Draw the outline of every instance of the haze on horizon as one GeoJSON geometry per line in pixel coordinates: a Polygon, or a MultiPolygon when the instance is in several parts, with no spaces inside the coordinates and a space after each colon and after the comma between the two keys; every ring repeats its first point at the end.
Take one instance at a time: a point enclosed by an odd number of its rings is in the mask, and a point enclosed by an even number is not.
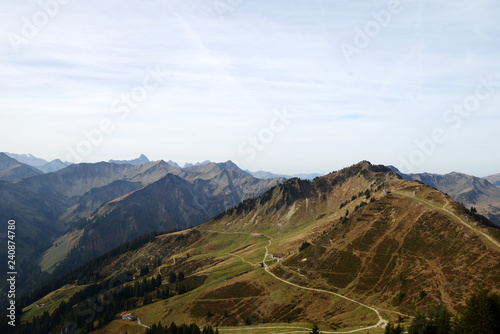
{"type": "Polygon", "coordinates": [[[229,1],[225,0],[157,1],[78,1],[48,0],[37,2],[0,0],[1,19],[0,58],[0,115],[1,151],[33,154],[39,158],[90,162],[137,158],[142,152],[152,160],[171,160],[181,163],[203,161],[233,161],[243,169],[271,171],[277,173],[325,173],[365,160],[378,164],[394,165],[403,171],[445,173],[457,171],[478,176],[500,173],[500,157],[496,151],[500,138],[500,97],[499,30],[500,4],[495,1],[429,3],[422,1],[372,1],[362,4],[345,1],[229,1]]]}

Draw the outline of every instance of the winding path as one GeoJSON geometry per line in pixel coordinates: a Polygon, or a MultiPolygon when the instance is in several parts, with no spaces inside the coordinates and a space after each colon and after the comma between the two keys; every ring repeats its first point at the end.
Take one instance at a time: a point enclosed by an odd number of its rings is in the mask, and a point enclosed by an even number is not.
{"type": "Polygon", "coordinates": [[[146,328],[150,329],[150,327],[143,324],[141,322],[139,318],[137,318],[138,322],[138,325],[142,326],[146,328]]]}
{"type": "MultiPolygon", "coordinates": [[[[272,237],[265,235],[269,241],[267,246],[265,246],[265,253],[262,262],[267,273],[276,279],[286,284],[305,290],[329,294],[346,300],[366,308],[374,312],[380,320],[374,325],[348,331],[321,331],[322,333],[329,334],[355,333],[361,331],[365,331],[379,327],[385,327],[388,323],[388,321],[382,318],[379,311],[374,307],[367,305],[345,296],[326,290],[302,286],[285,280],[279,277],[270,271],[269,267],[266,263],[266,260],[269,255],[269,247],[272,243],[272,237]]],[[[278,326],[274,327],[249,327],[226,329],[219,329],[219,331],[244,331],[254,329],[254,330],[261,329],[302,329],[308,331],[295,331],[292,333],[308,333],[311,328],[301,327],[278,326]]],[[[204,230],[211,233],[232,234],[249,234],[242,232],[221,232],[209,230],[204,230]]],[[[239,255],[229,254],[238,257],[243,261],[250,264],[239,255]]]]}
{"type": "Polygon", "coordinates": [[[241,256],[236,254],[231,253],[227,253],[228,255],[239,258],[242,261],[254,267],[257,265],[246,260],[241,256]]]}
{"type": "MultiPolygon", "coordinates": [[[[249,327],[239,328],[235,328],[217,329],[220,331],[235,331],[254,330],[275,329],[303,329],[308,331],[308,332],[312,329],[305,327],[300,327],[282,326],[274,326],[270,327],[249,327]]],[[[303,331],[299,331],[297,332],[304,333],[304,331],[303,331]]],[[[292,332],[287,332],[290,333],[292,332]]]]}
{"type": "Polygon", "coordinates": [[[487,239],[500,250],[500,243],[492,237],[486,233],[477,228],[475,228],[466,222],[461,218],[451,211],[445,208],[450,203],[448,202],[441,207],[434,204],[423,199],[400,192],[394,191],[391,193],[398,195],[416,200],[420,202],[436,209],[440,211],[443,211],[463,225],[469,229],[481,235],[487,239]]]}
{"type": "Polygon", "coordinates": [[[331,332],[325,331],[321,331],[324,333],[353,333],[361,331],[365,331],[371,329],[379,327],[385,327],[388,323],[388,321],[382,318],[382,317],[377,309],[342,295],[326,290],[320,289],[301,286],[297,284],[287,281],[277,276],[269,270],[269,268],[265,261],[269,253],[268,248],[272,242],[272,238],[268,236],[269,240],[269,244],[265,248],[266,250],[263,261],[266,272],[272,276],[276,279],[286,284],[305,290],[313,291],[323,293],[329,294],[349,301],[359,305],[368,309],[376,313],[379,319],[378,323],[374,325],[353,330],[349,331],[335,331],[331,332]]]}

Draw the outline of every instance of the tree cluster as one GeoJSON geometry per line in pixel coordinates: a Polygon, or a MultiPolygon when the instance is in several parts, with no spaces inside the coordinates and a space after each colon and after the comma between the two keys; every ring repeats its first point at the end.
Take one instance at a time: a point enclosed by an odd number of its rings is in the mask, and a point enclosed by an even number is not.
{"type": "Polygon", "coordinates": [[[160,323],[152,325],[149,329],[146,330],[146,334],[219,334],[218,328],[214,330],[211,326],[205,326],[202,330],[195,324],[188,325],[184,324],[178,326],[173,321],[170,326],[166,325],[164,326],[160,323]]]}
{"type": "Polygon", "coordinates": [[[304,241],[301,245],[299,249],[299,252],[304,250],[312,244],[308,243],[310,242],[304,241]]]}
{"type": "Polygon", "coordinates": [[[175,272],[170,272],[169,277],[169,283],[181,282],[183,281],[185,277],[183,272],[179,272],[178,274],[175,274],[175,272]]]}
{"type": "MultiPolygon", "coordinates": [[[[159,299],[166,299],[177,294],[183,294],[191,290],[189,282],[162,285],[162,278],[160,274],[155,277],[134,282],[116,281],[107,280],[97,284],[91,284],[75,294],[66,302],[62,302],[50,315],[46,312],[21,326],[15,327],[15,333],[28,334],[46,334],[50,332],[71,332],[79,328],[81,334],[88,333],[103,326],[116,318],[117,314],[152,302],[154,298],[159,299]]],[[[0,322],[0,332],[7,333],[8,325],[4,318],[0,322]]],[[[183,274],[179,273],[176,277],[184,281],[183,274]]],[[[20,309],[18,314],[22,314],[20,309]]]]}
{"type": "Polygon", "coordinates": [[[74,267],[74,264],[78,262],[78,259],[70,257],[61,264],[51,276],[56,277],[42,286],[32,291],[28,294],[20,297],[16,302],[23,308],[31,304],[51,292],[67,284],[70,284],[76,281],[80,284],[96,283],[100,278],[96,271],[97,269],[111,262],[115,257],[130,251],[136,250],[145,244],[154,240],[157,235],[168,232],[157,233],[152,232],[125,243],[120,246],[113,249],[107,253],[89,261],[74,269],[64,274],[63,270],[74,267]]]}
{"type": "MultiPolygon", "coordinates": [[[[494,334],[500,333],[500,294],[496,293],[491,293],[484,289],[478,289],[469,297],[463,310],[457,316],[453,318],[451,314],[444,306],[433,309],[426,313],[419,312],[413,319],[407,331],[408,334],[494,334]]],[[[406,332],[399,324],[395,327],[393,324],[389,323],[385,330],[385,334],[398,334],[406,332]]]]}

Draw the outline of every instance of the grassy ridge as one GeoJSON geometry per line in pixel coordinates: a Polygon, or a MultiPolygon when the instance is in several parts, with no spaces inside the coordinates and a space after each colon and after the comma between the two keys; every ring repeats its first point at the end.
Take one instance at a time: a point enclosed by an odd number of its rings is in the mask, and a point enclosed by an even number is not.
{"type": "MultiPolygon", "coordinates": [[[[283,253],[283,261],[265,261],[276,275],[299,286],[336,292],[358,301],[381,308],[384,319],[396,320],[401,313],[411,313],[418,307],[427,307],[443,303],[453,309],[459,307],[475,285],[482,284],[494,290],[500,289],[500,255],[485,237],[493,231],[466,211],[457,210],[457,204],[440,192],[415,182],[406,181],[376,166],[363,163],[352,168],[337,172],[311,182],[296,179],[271,189],[264,197],[235,208],[195,229],[156,237],[130,251],[108,255],[100,265],[88,268],[87,277],[107,277],[122,270],[132,272],[138,281],[162,274],[164,287],[171,272],[182,272],[187,278],[206,277],[202,286],[163,299],[153,293],[136,298],[132,313],[140,318],[142,323],[148,325],[159,322],[196,323],[200,326],[224,327],[273,324],[318,323],[326,330],[334,328],[357,329],[375,324],[379,320],[374,312],[348,300],[286,284],[269,275],[261,265],[270,239],[269,253],[283,253]],[[146,265],[151,270],[145,275],[140,274],[146,265]],[[311,245],[298,251],[305,240],[311,245]],[[264,232],[265,236],[255,236],[251,234],[264,232]],[[385,188],[394,193],[386,195],[385,188]],[[453,216],[447,210],[453,210],[453,216]]],[[[121,325],[116,319],[104,327],[111,330],[121,325]]]]}

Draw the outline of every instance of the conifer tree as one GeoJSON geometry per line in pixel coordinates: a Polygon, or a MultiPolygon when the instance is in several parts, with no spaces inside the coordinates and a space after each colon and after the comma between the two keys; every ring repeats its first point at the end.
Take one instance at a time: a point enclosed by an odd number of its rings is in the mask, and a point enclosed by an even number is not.
{"type": "Polygon", "coordinates": [[[310,330],[310,334],[320,334],[321,332],[320,333],[319,328],[317,324],[313,324],[313,327],[311,331],[310,330]]]}
{"type": "Polygon", "coordinates": [[[489,334],[500,333],[500,294],[491,294],[486,290],[481,288],[475,291],[469,299],[467,300],[465,308],[462,313],[457,322],[456,329],[457,334],[473,333],[482,334],[489,334]]]}

